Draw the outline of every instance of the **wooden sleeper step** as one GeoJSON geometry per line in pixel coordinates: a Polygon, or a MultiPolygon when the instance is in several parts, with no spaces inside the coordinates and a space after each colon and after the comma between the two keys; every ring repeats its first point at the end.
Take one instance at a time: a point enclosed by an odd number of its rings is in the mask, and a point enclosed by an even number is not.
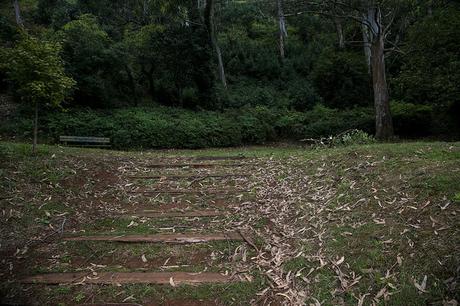
{"type": "Polygon", "coordinates": [[[90,236],[68,237],[63,239],[67,241],[103,241],[116,242],[139,243],[165,243],[176,244],[199,243],[215,241],[221,241],[232,240],[239,241],[244,240],[240,234],[235,232],[230,232],[228,233],[202,234],[166,234],[144,235],[132,235],[110,236],[90,236]]]}
{"type": "Polygon", "coordinates": [[[211,217],[222,216],[226,214],[222,211],[207,210],[195,211],[163,211],[147,210],[139,212],[128,213],[123,216],[128,217],[136,217],[159,218],[172,218],[185,217],[183,218],[190,217],[211,217]]]}
{"type": "Polygon", "coordinates": [[[75,273],[50,273],[31,276],[22,279],[20,283],[39,284],[125,284],[149,284],[176,285],[185,284],[222,283],[229,283],[237,280],[229,276],[218,273],[205,272],[201,273],[175,272],[100,272],[96,274],[85,272],[77,272],[75,273]]]}

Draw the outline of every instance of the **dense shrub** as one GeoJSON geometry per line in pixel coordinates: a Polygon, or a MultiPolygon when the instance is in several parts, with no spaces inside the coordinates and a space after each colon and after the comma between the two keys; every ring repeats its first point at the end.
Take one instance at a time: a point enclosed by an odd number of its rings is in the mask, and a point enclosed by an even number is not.
{"type": "Polygon", "coordinates": [[[376,142],[376,139],[371,135],[361,130],[355,129],[352,130],[341,134],[340,134],[333,138],[332,139],[332,143],[330,143],[334,146],[343,146],[356,145],[371,144],[376,142]]]}
{"type": "Polygon", "coordinates": [[[371,96],[369,76],[367,72],[367,68],[361,54],[357,54],[352,52],[342,51],[338,52],[332,49],[325,49],[314,66],[312,73],[312,79],[317,90],[322,97],[326,106],[335,108],[344,109],[354,106],[363,106],[370,105],[371,96]]]}
{"type": "MultiPolygon", "coordinates": [[[[268,141],[281,140],[296,140],[334,136],[354,129],[358,129],[369,134],[374,134],[374,118],[373,109],[364,107],[342,110],[328,108],[318,104],[311,111],[301,112],[291,110],[270,108],[261,106],[232,109],[222,112],[200,111],[199,112],[175,108],[162,107],[150,108],[127,108],[110,111],[100,111],[76,109],[65,112],[54,112],[39,120],[44,137],[56,142],[61,135],[91,136],[111,137],[114,148],[124,149],[135,148],[192,148],[236,146],[246,144],[261,144],[268,141]]],[[[420,135],[429,135],[437,125],[435,124],[432,107],[399,102],[391,102],[397,136],[408,137],[420,135]]],[[[23,118],[30,118],[29,114],[20,114],[18,117],[2,126],[0,133],[25,138],[31,137],[31,121],[23,118]]],[[[363,135],[351,135],[357,137],[363,135]]]]}
{"type": "Polygon", "coordinates": [[[429,105],[418,105],[410,103],[405,103],[394,101],[391,104],[391,111],[393,116],[393,120],[395,132],[398,135],[410,137],[419,136],[427,136],[431,134],[433,108],[429,105]]]}

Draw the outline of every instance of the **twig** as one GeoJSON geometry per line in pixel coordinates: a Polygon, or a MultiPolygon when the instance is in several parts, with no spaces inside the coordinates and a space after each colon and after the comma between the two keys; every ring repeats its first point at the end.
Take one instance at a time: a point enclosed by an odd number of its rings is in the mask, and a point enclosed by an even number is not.
{"type": "Polygon", "coordinates": [[[238,232],[246,243],[247,243],[257,251],[257,253],[261,253],[260,252],[257,246],[245,235],[243,233],[241,230],[238,230],[238,232]]]}

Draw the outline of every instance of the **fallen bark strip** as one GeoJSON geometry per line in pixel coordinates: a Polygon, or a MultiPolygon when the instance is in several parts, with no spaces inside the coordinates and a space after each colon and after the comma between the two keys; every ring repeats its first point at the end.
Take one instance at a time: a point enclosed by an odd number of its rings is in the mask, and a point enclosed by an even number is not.
{"type": "Polygon", "coordinates": [[[28,277],[21,280],[21,283],[46,284],[143,284],[169,284],[173,286],[183,284],[218,283],[229,283],[237,280],[229,276],[223,275],[219,273],[198,273],[176,272],[100,272],[96,275],[86,272],[78,272],[74,273],[56,273],[42,274],[28,277]]]}
{"type": "Polygon", "coordinates": [[[144,217],[153,218],[184,217],[207,217],[222,216],[226,214],[225,212],[221,211],[210,210],[184,211],[167,211],[147,210],[143,210],[145,211],[130,213],[132,214],[124,214],[124,216],[129,217],[144,217]]]}
{"type": "Polygon", "coordinates": [[[233,232],[226,233],[204,234],[192,234],[194,233],[186,234],[165,234],[143,235],[133,235],[111,236],[90,236],[68,237],[63,239],[67,241],[105,241],[118,242],[137,243],[141,242],[150,243],[167,243],[176,244],[199,243],[215,241],[220,241],[233,240],[240,241],[244,240],[240,234],[233,232]]]}
{"type": "Polygon", "coordinates": [[[221,175],[146,175],[142,176],[142,175],[127,176],[127,178],[132,179],[181,179],[185,178],[194,179],[218,178],[222,178],[241,177],[249,177],[249,175],[247,174],[225,174],[221,175]]]}

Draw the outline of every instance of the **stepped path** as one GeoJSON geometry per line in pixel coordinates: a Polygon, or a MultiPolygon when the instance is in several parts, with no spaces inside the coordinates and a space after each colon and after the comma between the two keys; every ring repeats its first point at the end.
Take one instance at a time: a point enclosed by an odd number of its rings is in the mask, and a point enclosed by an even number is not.
{"type": "MultiPolygon", "coordinates": [[[[226,284],[242,284],[250,282],[252,278],[247,271],[240,271],[232,259],[241,252],[248,253],[251,248],[246,246],[250,239],[237,228],[239,216],[235,207],[253,196],[248,188],[251,168],[256,165],[255,161],[239,157],[209,157],[197,158],[165,158],[140,162],[126,162],[119,170],[118,176],[122,181],[119,193],[125,201],[113,204],[116,208],[110,215],[87,226],[81,230],[68,233],[59,238],[59,255],[51,255],[52,250],[42,247],[42,258],[54,257],[53,264],[45,268],[39,260],[33,266],[37,272],[23,277],[19,282],[33,286],[88,286],[103,286],[112,285],[113,295],[92,296],[74,299],[70,304],[87,305],[133,305],[129,298],[117,298],[117,286],[139,284],[169,287],[174,291],[184,285],[199,286],[188,290],[200,292],[200,286],[226,284]]],[[[149,305],[215,305],[213,301],[202,300],[198,297],[178,302],[164,300],[161,294],[152,289],[151,297],[145,296],[141,299],[149,305]]],[[[57,296],[51,303],[56,305],[61,302],[57,296]]],[[[132,299],[139,301],[133,294],[132,299]]]]}

